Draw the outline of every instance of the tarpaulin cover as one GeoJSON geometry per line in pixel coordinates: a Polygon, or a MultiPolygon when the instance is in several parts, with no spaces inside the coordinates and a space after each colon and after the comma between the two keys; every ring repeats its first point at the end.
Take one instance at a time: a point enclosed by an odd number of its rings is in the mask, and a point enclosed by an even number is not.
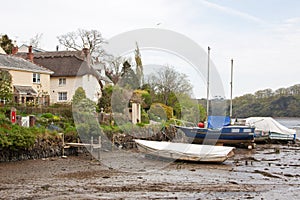
{"type": "Polygon", "coordinates": [[[253,126],[258,130],[266,132],[277,133],[291,135],[291,134],[295,134],[296,131],[292,129],[290,129],[282,125],[272,118],[270,117],[249,117],[251,118],[246,118],[246,124],[253,126]]]}
{"type": "Polygon", "coordinates": [[[215,128],[213,129],[219,128],[223,128],[221,127],[230,125],[230,117],[228,116],[208,116],[208,120],[207,122],[208,124],[208,128],[215,128]]]}

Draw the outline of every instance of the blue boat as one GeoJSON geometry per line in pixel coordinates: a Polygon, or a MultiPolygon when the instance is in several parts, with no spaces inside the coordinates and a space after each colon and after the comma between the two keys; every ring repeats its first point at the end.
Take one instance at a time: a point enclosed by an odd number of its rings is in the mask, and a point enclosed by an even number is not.
{"type": "MultiPolygon", "coordinates": [[[[213,145],[219,144],[242,145],[251,148],[255,146],[254,141],[254,134],[255,128],[250,126],[243,126],[231,125],[232,107],[232,101],[233,79],[233,58],[231,61],[231,80],[230,84],[231,86],[230,111],[229,116],[209,116],[210,111],[209,106],[209,90],[210,92],[209,86],[210,78],[209,74],[210,68],[210,47],[208,47],[208,54],[207,87],[207,107],[206,111],[207,115],[207,127],[201,127],[193,126],[195,127],[180,126],[176,125],[175,127],[183,131],[189,141],[193,143],[213,145]]],[[[226,112],[220,112],[224,114],[226,112]]]]}
{"type": "Polygon", "coordinates": [[[227,144],[239,144],[250,145],[255,142],[254,141],[254,132],[255,128],[240,126],[232,126],[224,127],[220,129],[210,129],[204,128],[194,127],[174,126],[177,128],[183,131],[187,138],[188,138],[190,142],[200,144],[220,144],[218,143],[227,144]]]}
{"type": "Polygon", "coordinates": [[[183,132],[187,138],[189,142],[193,143],[202,144],[210,144],[208,145],[217,144],[224,144],[239,145],[254,146],[254,135],[255,127],[245,126],[230,125],[230,118],[221,116],[209,116],[208,124],[206,128],[202,128],[195,126],[192,127],[175,125],[175,127],[183,132]]]}

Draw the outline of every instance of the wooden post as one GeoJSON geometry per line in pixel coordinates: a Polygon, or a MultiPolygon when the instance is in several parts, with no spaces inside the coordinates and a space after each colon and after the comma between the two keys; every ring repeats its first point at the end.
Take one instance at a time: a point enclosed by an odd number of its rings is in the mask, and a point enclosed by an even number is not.
{"type": "Polygon", "coordinates": [[[113,133],[112,138],[112,150],[114,150],[115,139],[115,135],[113,133]]]}
{"type": "Polygon", "coordinates": [[[99,136],[98,140],[99,144],[99,148],[103,147],[102,146],[101,141],[101,136],[99,136]]]}
{"type": "Polygon", "coordinates": [[[90,150],[91,154],[93,151],[93,136],[91,136],[90,150]]]}
{"type": "Polygon", "coordinates": [[[65,156],[65,149],[64,151],[65,147],[65,142],[64,137],[64,133],[59,133],[59,134],[62,138],[62,156],[60,157],[65,158],[68,156],[65,156]]]}
{"type": "Polygon", "coordinates": [[[101,136],[99,136],[98,139],[99,146],[98,147],[98,160],[100,160],[100,151],[102,146],[101,143],[101,136]]]}
{"type": "Polygon", "coordinates": [[[63,147],[62,152],[62,156],[63,158],[67,156],[63,155],[65,154],[65,150],[64,152],[65,147],[64,134],[63,132],[62,134],[62,139],[63,145],[62,143],[63,147]]]}

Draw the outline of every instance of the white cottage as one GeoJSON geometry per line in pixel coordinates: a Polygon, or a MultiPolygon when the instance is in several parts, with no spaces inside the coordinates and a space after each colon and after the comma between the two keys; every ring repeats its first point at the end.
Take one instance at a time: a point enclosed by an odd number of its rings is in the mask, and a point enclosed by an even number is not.
{"type": "Polygon", "coordinates": [[[54,72],[50,77],[50,103],[70,103],[75,92],[78,87],[81,87],[85,90],[87,98],[91,99],[92,101],[97,102],[101,95],[101,90],[99,82],[99,78],[97,74],[94,70],[89,63],[89,53],[88,49],[84,49],[81,51],[64,51],[42,52],[35,52],[34,55],[33,62],[50,70],[54,72]]]}

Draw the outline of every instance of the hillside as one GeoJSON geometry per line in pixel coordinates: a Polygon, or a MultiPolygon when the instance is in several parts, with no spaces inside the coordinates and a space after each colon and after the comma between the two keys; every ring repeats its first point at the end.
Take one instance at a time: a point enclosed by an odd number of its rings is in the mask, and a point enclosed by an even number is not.
{"type": "Polygon", "coordinates": [[[238,117],[262,116],[281,117],[300,117],[300,83],[295,85],[287,88],[281,88],[274,91],[270,89],[260,90],[252,94],[248,94],[238,97],[233,100],[233,116],[238,117]]]}

